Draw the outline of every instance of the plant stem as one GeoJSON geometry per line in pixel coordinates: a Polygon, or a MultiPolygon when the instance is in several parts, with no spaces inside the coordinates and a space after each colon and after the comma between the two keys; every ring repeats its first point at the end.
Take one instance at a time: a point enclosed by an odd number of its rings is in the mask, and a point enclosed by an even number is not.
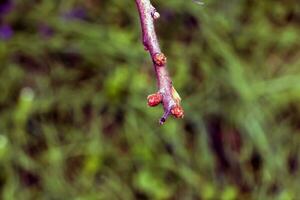
{"type": "Polygon", "coordinates": [[[158,83],[158,92],[162,95],[162,99],[161,103],[163,104],[164,112],[163,116],[160,120],[160,124],[164,123],[169,115],[172,114],[176,117],[183,117],[183,112],[182,108],[180,106],[180,98],[175,89],[173,88],[171,79],[167,70],[166,59],[164,55],[161,51],[158,40],[156,34],[154,25],[154,21],[159,18],[159,14],[156,10],[151,4],[150,0],[136,0],[136,4],[139,12],[140,19],[142,31],[142,39],[146,50],[148,50],[152,59],[158,83]],[[176,107],[180,107],[182,111],[182,113],[179,115],[171,111],[176,107]]]}

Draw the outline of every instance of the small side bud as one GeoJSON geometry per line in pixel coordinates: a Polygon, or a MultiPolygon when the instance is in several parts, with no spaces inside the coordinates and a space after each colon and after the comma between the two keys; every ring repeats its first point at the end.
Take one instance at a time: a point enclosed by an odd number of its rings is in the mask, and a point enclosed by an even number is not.
{"type": "Polygon", "coordinates": [[[157,53],[155,54],[153,59],[156,65],[160,66],[164,66],[167,62],[167,60],[166,56],[162,53],[157,53]]]}
{"type": "Polygon", "coordinates": [[[177,118],[183,118],[184,116],[184,112],[181,106],[179,105],[175,105],[177,106],[174,106],[171,110],[172,115],[176,117],[177,118]]]}
{"type": "Polygon", "coordinates": [[[160,14],[156,11],[153,11],[151,14],[153,19],[156,20],[160,18],[160,14]]]}
{"type": "Polygon", "coordinates": [[[162,95],[158,92],[159,93],[152,94],[147,97],[148,105],[152,107],[156,106],[162,102],[162,95]]]}

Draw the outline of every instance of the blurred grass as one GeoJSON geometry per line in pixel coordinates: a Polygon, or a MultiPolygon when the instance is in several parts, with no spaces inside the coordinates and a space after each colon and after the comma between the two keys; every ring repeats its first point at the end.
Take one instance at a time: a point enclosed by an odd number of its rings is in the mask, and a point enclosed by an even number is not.
{"type": "Polygon", "coordinates": [[[109,199],[225,199],[297,199],[299,195],[300,93],[300,5],[296,0],[262,1],[233,0],[228,2],[207,0],[203,6],[185,0],[152,1],[161,15],[156,27],[162,48],[168,57],[169,67],[175,86],[182,97],[186,117],[182,120],[169,119],[163,127],[157,124],[162,112],[161,107],[147,108],[145,97],[156,90],[156,83],[150,60],[140,41],[140,25],[134,2],[117,0],[21,1],[4,0],[0,5],[0,169],[1,199],[109,199]]]}

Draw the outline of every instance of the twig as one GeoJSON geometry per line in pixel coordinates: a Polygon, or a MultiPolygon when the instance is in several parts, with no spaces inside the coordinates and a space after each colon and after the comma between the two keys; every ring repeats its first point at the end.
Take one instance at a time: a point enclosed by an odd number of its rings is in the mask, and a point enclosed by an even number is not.
{"type": "Polygon", "coordinates": [[[166,121],[167,117],[171,114],[177,118],[181,118],[184,116],[184,112],[180,104],[180,97],[174,88],[171,79],[167,70],[167,59],[160,49],[156,34],[154,25],[154,21],[158,19],[161,16],[151,4],[150,0],[135,0],[139,13],[142,31],[142,37],[145,50],[148,50],[153,61],[154,67],[156,74],[158,82],[158,92],[154,94],[148,96],[148,106],[155,106],[161,103],[163,104],[164,112],[163,116],[160,120],[160,124],[162,124],[166,121]]]}

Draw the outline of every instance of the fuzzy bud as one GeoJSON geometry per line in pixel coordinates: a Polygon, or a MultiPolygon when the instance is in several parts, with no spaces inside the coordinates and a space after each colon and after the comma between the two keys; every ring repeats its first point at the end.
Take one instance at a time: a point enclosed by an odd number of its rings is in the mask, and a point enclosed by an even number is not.
{"type": "Polygon", "coordinates": [[[158,92],[159,93],[152,94],[147,97],[148,105],[152,107],[156,106],[162,102],[162,95],[158,92]]]}
{"type": "Polygon", "coordinates": [[[181,106],[179,105],[175,105],[177,106],[174,106],[171,110],[172,115],[176,117],[177,118],[183,118],[184,116],[184,112],[181,106]]]}
{"type": "Polygon", "coordinates": [[[153,59],[156,65],[161,66],[165,65],[167,63],[167,59],[165,55],[162,53],[157,53],[155,54],[153,59]]]}

